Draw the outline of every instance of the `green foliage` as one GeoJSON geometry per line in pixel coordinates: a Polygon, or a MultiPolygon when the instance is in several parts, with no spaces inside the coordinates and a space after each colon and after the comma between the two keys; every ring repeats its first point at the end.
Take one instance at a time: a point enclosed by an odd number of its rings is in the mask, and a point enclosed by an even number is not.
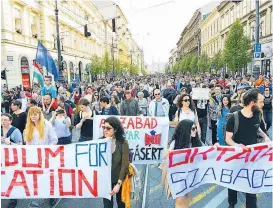
{"type": "Polygon", "coordinates": [[[95,55],[91,57],[91,74],[100,74],[104,72],[104,70],[103,59],[99,57],[96,55],[95,55]]]}
{"type": "Polygon", "coordinates": [[[200,57],[199,61],[198,62],[198,66],[201,72],[205,72],[210,70],[211,64],[210,60],[207,54],[205,53],[203,53],[200,57]]]}
{"type": "Polygon", "coordinates": [[[130,65],[129,66],[129,71],[130,75],[135,74],[139,74],[140,72],[140,70],[137,65],[132,64],[130,65]]]}
{"type": "Polygon", "coordinates": [[[214,55],[214,56],[211,61],[211,65],[215,67],[216,72],[217,72],[226,65],[225,64],[223,53],[220,51],[218,52],[214,55]]]}
{"type": "Polygon", "coordinates": [[[141,68],[141,72],[144,76],[147,75],[148,75],[148,69],[147,68],[143,68],[142,70],[141,68]]]}
{"type": "Polygon", "coordinates": [[[228,68],[232,71],[235,72],[248,65],[246,64],[251,61],[251,55],[249,49],[251,46],[251,41],[245,36],[244,35],[243,28],[241,24],[239,19],[237,19],[232,25],[225,43],[224,54],[224,58],[228,68]]]}
{"type": "Polygon", "coordinates": [[[198,69],[198,57],[196,56],[192,56],[192,57],[190,65],[190,71],[194,73],[196,73],[198,69]]]}

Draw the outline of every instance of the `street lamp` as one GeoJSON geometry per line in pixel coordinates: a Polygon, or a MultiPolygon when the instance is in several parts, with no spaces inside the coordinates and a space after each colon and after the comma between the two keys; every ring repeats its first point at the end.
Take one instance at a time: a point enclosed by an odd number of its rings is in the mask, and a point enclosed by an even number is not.
{"type": "Polygon", "coordinates": [[[58,62],[59,76],[59,80],[62,80],[62,69],[61,50],[60,43],[59,28],[58,13],[58,4],[57,0],[55,0],[55,9],[56,25],[56,31],[57,35],[56,33],[57,44],[58,58],[58,62]]]}

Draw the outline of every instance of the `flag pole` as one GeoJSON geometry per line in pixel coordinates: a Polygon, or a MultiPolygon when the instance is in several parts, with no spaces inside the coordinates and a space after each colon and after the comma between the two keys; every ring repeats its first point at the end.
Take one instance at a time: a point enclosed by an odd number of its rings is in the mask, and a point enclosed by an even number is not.
{"type": "MultiPolygon", "coordinates": [[[[33,69],[35,59],[36,61],[38,51],[38,47],[40,42],[40,40],[38,40],[38,46],[37,44],[36,54],[35,58],[32,63],[32,71],[33,69]]],[[[31,73],[33,74],[32,77],[32,90],[33,92],[34,84],[34,71],[31,73]]]]}

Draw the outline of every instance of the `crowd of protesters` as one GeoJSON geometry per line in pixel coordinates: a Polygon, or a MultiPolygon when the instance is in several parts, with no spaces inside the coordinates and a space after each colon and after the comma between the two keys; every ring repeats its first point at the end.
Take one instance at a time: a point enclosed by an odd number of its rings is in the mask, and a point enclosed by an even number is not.
{"type": "MultiPolygon", "coordinates": [[[[200,146],[199,137],[202,144],[208,144],[207,129],[210,128],[212,132],[211,144],[230,145],[247,145],[256,143],[255,139],[251,142],[241,141],[237,134],[233,142],[230,134],[226,138],[226,132],[233,132],[234,122],[228,115],[239,110],[239,118],[246,121],[240,127],[238,134],[242,135],[246,129],[253,125],[249,120],[251,112],[263,112],[255,121],[259,122],[260,128],[254,130],[264,141],[268,141],[267,133],[272,125],[272,83],[270,78],[260,75],[257,80],[252,75],[220,77],[220,75],[202,74],[191,75],[187,74],[159,74],[157,75],[122,77],[114,80],[108,78],[97,80],[91,83],[84,82],[68,84],[64,83],[54,83],[50,75],[44,78],[45,86],[34,85],[32,89],[25,89],[21,86],[9,89],[3,84],[1,94],[1,110],[2,114],[1,121],[1,143],[7,145],[13,144],[38,145],[42,144],[55,145],[71,144],[73,135],[73,128],[80,131],[80,137],[75,139],[79,142],[89,141],[93,139],[93,117],[97,115],[149,116],[162,117],[168,117],[170,121],[170,127],[175,129],[170,148],[175,149],[200,146]],[[207,88],[210,92],[209,100],[192,100],[192,88],[207,88]],[[183,130],[187,132],[188,138],[181,138],[183,130]],[[195,137],[197,142],[191,141],[191,137],[195,137]]],[[[110,119],[104,127],[108,133],[114,129],[123,132],[118,121],[110,119]]],[[[119,193],[122,181],[117,177],[113,183],[113,194],[119,193]],[[115,186],[116,181],[119,186],[115,186]]],[[[235,205],[237,199],[231,189],[229,195],[231,208],[235,205]]],[[[9,208],[16,207],[17,200],[10,200],[9,208]]],[[[112,207],[113,202],[104,201],[105,207],[112,207]]],[[[256,196],[247,194],[253,205],[256,196]]],[[[117,142],[124,140],[123,134],[117,138],[117,142]]],[[[185,203],[185,200],[177,199],[176,204],[185,203]]],[[[119,207],[124,207],[119,197],[118,201],[119,207]]],[[[51,199],[50,204],[54,206],[55,200],[51,199]]],[[[127,149],[129,144],[122,142],[127,149]]],[[[117,160],[121,160],[120,156],[115,156],[117,160]]]]}

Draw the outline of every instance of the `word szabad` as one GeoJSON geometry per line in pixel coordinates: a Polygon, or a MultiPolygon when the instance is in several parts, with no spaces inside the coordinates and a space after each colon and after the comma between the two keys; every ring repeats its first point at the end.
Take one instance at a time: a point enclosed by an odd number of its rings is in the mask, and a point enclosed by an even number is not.
{"type": "Polygon", "coordinates": [[[168,175],[168,179],[171,189],[172,194],[174,198],[184,195],[202,184],[211,183],[217,184],[231,189],[248,193],[253,193],[272,192],[272,169],[271,164],[273,155],[271,142],[268,144],[263,144],[250,146],[248,149],[229,147],[206,147],[187,149],[177,150],[170,152],[169,156],[168,175]]]}
{"type": "Polygon", "coordinates": [[[1,176],[2,181],[1,188],[2,189],[1,196],[5,198],[29,198],[33,197],[37,198],[80,197],[108,197],[111,187],[110,174],[111,176],[111,146],[109,142],[97,140],[96,142],[74,144],[63,146],[20,146],[2,147],[2,158],[5,158],[1,162],[2,167],[1,176]],[[100,186],[105,186],[108,190],[101,189],[100,186]]]}
{"type": "MultiPolygon", "coordinates": [[[[121,123],[125,131],[125,135],[129,145],[130,156],[133,163],[138,164],[153,164],[160,163],[164,156],[164,151],[166,150],[168,139],[169,122],[168,118],[162,117],[158,117],[124,116],[117,116],[121,123]]],[[[100,138],[103,134],[102,127],[104,123],[108,116],[95,116],[93,126],[94,138],[100,138]]]]}

